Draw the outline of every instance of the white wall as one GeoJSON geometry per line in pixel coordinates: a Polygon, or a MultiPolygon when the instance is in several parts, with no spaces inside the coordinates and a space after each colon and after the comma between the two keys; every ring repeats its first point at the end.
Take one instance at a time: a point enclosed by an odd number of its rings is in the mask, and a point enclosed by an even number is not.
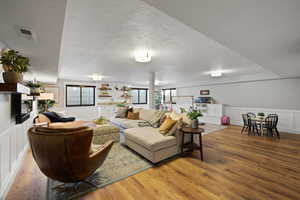
{"type": "MultiPolygon", "coordinates": [[[[118,98],[120,97],[122,93],[113,89],[110,93],[112,96],[112,98],[100,98],[98,97],[99,93],[98,89],[103,82],[100,83],[92,82],[75,81],[71,80],[59,80],[56,86],[59,87],[60,96],[59,100],[60,104],[55,107],[54,110],[62,110],[66,111],[66,115],[71,116],[73,116],[80,120],[84,120],[88,121],[93,120],[97,118],[101,115],[101,111],[99,112],[97,104],[98,102],[113,101],[122,101],[123,99],[118,98]],[[95,106],[71,107],[66,107],[65,103],[66,87],[65,87],[67,84],[82,85],[96,86],[95,98],[96,104],[95,106]]],[[[109,83],[111,88],[114,88],[115,84],[116,85],[120,86],[127,85],[129,84],[121,83],[111,83],[107,82],[109,83]]],[[[136,105],[133,107],[141,107],[148,108],[148,104],[146,105],[136,105]]],[[[133,86],[136,87],[140,87],[138,86],[133,86]]]]}
{"type": "Polygon", "coordinates": [[[189,87],[177,88],[177,93],[179,96],[192,95],[196,97],[200,96],[200,89],[210,89],[210,95],[215,99],[216,103],[225,104],[225,114],[231,117],[231,124],[242,125],[241,113],[252,112],[279,113],[279,122],[278,126],[281,131],[286,131],[294,133],[300,133],[300,94],[299,90],[300,84],[300,78],[296,78],[294,79],[288,79],[274,80],[250,82],[235,83],[218,85],[210,85],[194,87],[189,87]]]}
{"type": "Polygon", "coordinates": [[[192,87],[178,88],[178,95],[193,95],[196,97],[200,96],[200,89],[210,89],[210,94],[216,101],[216,103],[220,103],[225,104],[230,106],[245,107],[265,108],[282,109],[289,109],[300,110],[300,94],[299,90],[300,84],[300,78],[296,79],[288,79],[276,80],[262,81],[239,83],[216,85],[201,86],[197,87],[192,87]]]}
{"type": "MultiPolygon", "coordinates": [[[[32,124],[33,119],[35,116],[37,111],[36,106],[38,105],[34,101],[33,110],[31,114],[31,118],[21,124],[16,125],[15,120],[11,118],[11,94],[6,94],[0,93],[0,112],[1,110],[0,119],[0,199],[4,198],[9,189],[10,186],[13,181],[16,174],[20,166],[26,152],[28,146],[27,135],[26,131],[32,124]]],[[[2,77],[2,67],[0,64],[0,83],[3,82],[2,77]]],[[[4,48],[4,44],[0,42],[0,49],[4,48]]]]}

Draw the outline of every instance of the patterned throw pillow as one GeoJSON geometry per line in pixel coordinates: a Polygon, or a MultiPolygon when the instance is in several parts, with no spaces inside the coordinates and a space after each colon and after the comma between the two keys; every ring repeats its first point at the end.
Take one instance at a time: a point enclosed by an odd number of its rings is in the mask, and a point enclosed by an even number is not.
{"type": "Polygon", "coordinates": [[[165,115],[166,111],[157,111],[155,114],[154,118],[149,121],[149,123],[150,123],[152,127],[156,127],[156,128],[160,126],[161,125],[160,122],[161,118],[165,115]]]}
{"type": "Polygon", "coordinates": [[[118,118],[126,118],[128,107],[124,107],[126,108],[120,108],[117,112],[115,117],[118,118]]]}

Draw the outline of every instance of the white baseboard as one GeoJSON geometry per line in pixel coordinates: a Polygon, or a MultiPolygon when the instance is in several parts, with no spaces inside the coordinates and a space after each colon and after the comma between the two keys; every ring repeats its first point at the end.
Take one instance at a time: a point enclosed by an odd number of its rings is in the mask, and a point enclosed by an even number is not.
{"type": "Polygon", "coordinates": [[[4,200],[5,199],[7,194],[8,194],[9,190],[12,185],[19,170],[22,165],[24,159],[28,150],[29,146],[28,144],[27,144],[19,155],[17,159],[14,163],[10,174],[3,180],[2,184],[3,184],[1,188],[0,189],[0,200],[4,200]]]}

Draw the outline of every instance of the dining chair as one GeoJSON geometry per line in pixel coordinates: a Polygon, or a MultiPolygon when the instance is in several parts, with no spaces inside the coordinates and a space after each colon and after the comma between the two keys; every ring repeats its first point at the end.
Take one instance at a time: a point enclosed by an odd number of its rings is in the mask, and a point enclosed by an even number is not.
{"type": "Polygon", "coordinates": [[[252,130],[252,132],[256,131],[256,132],[259,136],[260,134],[258,130],[258,123],[257,125],[256,120],[252,120],[256,118],[256,114],[252,113],[253,112],[248,112],[247,115],[249,123],[249,129],[250,133],[252,130]]]}
{"type": "Polygon", "coordinates": [[[264,129],[268,130],[267,131],[267,134],[272,134],[274,136],[273,130],[274,130],[278,138],[280,139],[280,135],[278,129],[277,130],[278,119],[278,115],[276,114],[270,114],[265,120],[264,124],[263,125],[264,129]]]}
{"type": "Polygon", "coordinates": [[[243,127],[241,131],[241,135],[243,132],[243,131],[247,131],[249,135],[249,130],[251,126],[250,125],[250,119],[247,114],[242,114],[243,123],[243,127]]]}

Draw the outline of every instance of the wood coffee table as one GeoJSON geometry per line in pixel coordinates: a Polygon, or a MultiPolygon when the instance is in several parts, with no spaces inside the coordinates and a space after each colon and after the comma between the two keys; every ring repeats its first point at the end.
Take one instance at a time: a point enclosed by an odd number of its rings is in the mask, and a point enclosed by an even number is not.
{"type": "Polygon", "coordinates": [[[184,152],[184,148],[187,148],[192,150],[197,149],[201,150],[200,151],[201,160],[203,161],[203,156],[202,139],[202,132],[204,132],[204,129],[200,128],[195,129],[188,127],[184,127],[181,129],[182,133],[182,142],[181,151],[182,155],[184,152]],[[191,136],[191,143],[187,144],[184,144],[184,137],[186,134],[190,134],[191,136]],[[193,142],[193,137],[194,135],[198,135],[199,137],[199,146],[193,142]]]}

